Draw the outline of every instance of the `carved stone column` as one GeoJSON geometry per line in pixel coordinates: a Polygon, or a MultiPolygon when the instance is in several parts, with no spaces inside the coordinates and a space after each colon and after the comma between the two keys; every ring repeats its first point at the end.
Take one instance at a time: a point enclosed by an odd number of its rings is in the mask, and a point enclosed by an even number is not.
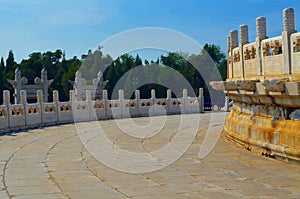
{"type": "Polygon", "coordinates": [[[244,78],[245,77],[244,68],[244,59],[243,46],[248,43],[248,26],[246,25],[241,25],[240,28],[240,42],[239,46],[240,50],[240,65],[242,73],[242,77],[244,78]]]}
{"type": "Polygon", "coordinates": [[[263,74],[262,67],[262,63],[261,46],[261,41],[267,38],[266,31],[266,18],[264,17],[259,17],[257,18],[256,19],[256,40],[257,60],[257,64],[258,68],[257,75],[261,76],[263,74]]]}
{"type": "Polygon", "coordinates": [[[238,47],[238,34],[237,30],[231,30],[230,33],[230,52],[231,62],[230,66],[229,66],[231,70],[230,69],[231,73],[231,78],[234,78],[233,65],[233,52],[232,50],[237,47],[238,47]]]}
{"type": "Polygon", "coordinates": [[[284,69],[283,73],[286,74],[291,74],[292,69],[291,68],[291,58],[292,60],[291,54],[290,35],[295,32],[294,12],[294,9],[292,8],[288,8],[283,10],[283,22],[284,30],[282,33],[282,48],[284,65],[284,69]]]}

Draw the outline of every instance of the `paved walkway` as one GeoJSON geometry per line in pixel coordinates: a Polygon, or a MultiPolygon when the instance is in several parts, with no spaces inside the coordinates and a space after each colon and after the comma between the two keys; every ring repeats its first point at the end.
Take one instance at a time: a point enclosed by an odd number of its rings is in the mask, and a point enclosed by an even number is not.
{"type": "MultiPolygon", "coordinates": [[[[206,132],[210,115],[204,114],[197,136],[192,145],[184,155],[172,165],[157,171],[141,174],[129,174],[114,170],[97,161],[86,149],[80,140],[73,124],[50,127],[25,131],[0,137],[0,167],[1,171],[0,198],[34,199],[39,198],[76,198],[80,199],[87,198],[169,198],[280,198],[300,198],[300,166],[262,157],[230,145],[220,138],[213,150],[205,159],[199,159],[198,155],[200,147],[206,132]]],[[[127,135],[122,134],[113,121],[101,121],[100,126],[105,129],[108,136],[114,143],[128,150],[151,150],[162,147],[169,142],[179,121],[180,116],[169,116],[162,133],[141,142],[131,138],[127,135]]],[[[149,123],[149,118],[138,118],[134,121],[142,125],[149,123]]]]}

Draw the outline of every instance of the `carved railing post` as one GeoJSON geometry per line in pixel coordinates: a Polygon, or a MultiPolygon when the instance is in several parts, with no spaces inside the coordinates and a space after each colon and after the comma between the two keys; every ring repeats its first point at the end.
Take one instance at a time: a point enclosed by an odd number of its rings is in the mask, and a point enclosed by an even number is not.
{"type": "Polygon", "coordinates": [[[10,91],[8,90],[4,90],[3,93],[3,105],[6,105],[7,109],[7,115],[8,123],[8,127],[10,127],[10,117],[9,119],[10,115],[11,108],[10,105],[11,107],[10,98],[10,91]]]}
{"type": "Polygon", "coordinates": [[[26,123],[27,113],[28,115],[27,108],[27,97],[26,92],[25,90],[21,90],[20,93],[20,104],[24,105],[23,106],[25,121],[25,126],[27,125],[26,123]]]}
{"type": "Polygon", "coordinates": [[[20,95],[20,104],[22,104],[26,105],[27,103],[27,95],[25,90],[21,90],[20,95]]]}
{"type": "Polygon", "coordinates": [[[40,104],[41,112],[41,120],[43,124],[44,122],[44,116],[45,112],[44,105],[43,92],[42,90],[38,90],[37,93],[37,103],[40,104]]]}
{"type": "Polygon", "coordinates": [[[182,111],[185,115],[187,112],[187,96],[188,98],[187,93],[187,89],[183,89],[183,98],[182,96],[183,102],[183,109],[182,111]]]}
{"type": "Polygon", "coordinates": [[[86,93],[86,98],[85,96],[86,100],[85,100],[86,102],[88,107],[87,107],[89,114],[89,120],[96,120],[97,116],[96,118],[96,113],[94,109],[93,110],[92,99],[92,94],[90,90],[87,90],[86,93]]]}
{"type": "Polygon", "coordinates": [[[57,122],[59,122],[59,113],[60,109],[59,96],[59,92],[56,90],[54,90],[53,93],[53,101],[56,105],[56,110],[57,118],[57,122]]]}
{"type": "Polygon", "coordinates": [[[230,49],[228,57],[230,57],[230,67],[229,65],[231,73],[231,78],[234,78],[235,74],[234,76],[233,61],[233,49],[237,47],[238,47],[238,32],[235,30],[231,30],[230,33],[230,45],[229,43],[230,49]]]}
{"type": "Polygon", "coordinates": [[[28,111],[27,110],[27,94],[25,90],[21,90],[20,93],[20,104],[24,105],[23,106],[25,121],[25,126],[27,126],[28,111]]]}
{"type": "Polygon", "coordinates": [[[292,70],[291,65],[291,59],[292,61],[290,39],[291,34],[296,32],[295,30],[294,13],[294,9],[292,8],[287,8],[283,10],[283,22],[284,30],[282,33],[282,45],[283,61],[284,65],[283,63],[284,70],[283,73],[288,75],[289,73],[290,75],[292,70]]]}
{"type": "Polygon", "coordinates": [[[152,108],[150,108],[150,111],[152,109],[153,113],[152,111],[152,115],[153,115],[157,114],[155,113],[155,109],[156,103],[155,105],[156,99],[155,101],[156,97],[156,92],[153,88],[151,91],[151,98],[152,108]]]}
{"type": "Polygon", "coordinates": [[[200,113],[204,113],[204,97],[203,88],[199,88],[199,96],[200,104],[199,102],[200,108],[200,113]]]}
{"type": "Polygon", "coordinates": [[[168,102],[167,107],[167,114],[170,114],[171,112],[171,102],[172,98],[171,100],[172,96],[172,91],[171,90],[167,90],[167,104],[168,102]]]}
{"type": "Polygon", "coordinates": [[[241,25],[240,28],[240,42],[239,46],[240,52],[239,50],[240,54],[240,66],[242,74],[243,79],[245,77],[245,73],[244,70],[245,72],[244,57],[243,46],[248,43],[248,26],[246,25],[241,25]]]}
{"type": "Polygon", "coordinates": [[[120,113],[122,118],[124,116],[123,112],[124,106],[125,108],[124,99],[124,90],[118,90],[118,98],[120,106],[120,113]]]}
{"type": "Polygon", "coordinates": [[[108,116],[108,107],[109,109],[108,95],[107,90],[103,90],[102,93],[102,98],[104,102],[105,107],[104,111],[105,109],[105,117],[107,120],[108,116]]]}
{"type": "Polygon", "coordinates": [[[261,76],[263,74],[262,67],[262,56],[261,41],[267,38],[266,33],[266,18],[264,17],[260,17],[256,18],[256,46],[257,54],[256,52],[257,58],[257,64],[258,68],[257,75],[261,76]]]}
{"type": "Polygon", "coordinates": [[[140,104],[140,90],[136,90],[135,93],[136,108],[137,109],[136,113],[138,117],[140,114],[140,107],[139,109],[140,105],[139,102],[140,104]]]}
{"type": "Polygon", "coordinates": [[[232,77],[232,62],[231,51],[230,36],[231,35],[227,36],[227,53],[228,57],[227,64],[227,78],[231,79],[232,77]]]}
{"type": "Polygon", "coordinates": [[[10,101],[10,91],[8,90],[4,90],[3,93],[3,105],[6,105],[7,106],[11,104],[10,101]]]}
{"type": "Polygon", "coordinates": [[[70,102],[75,101],[75,95],[74,90],[70,90],[69,93],[69,100],[70,102]]]}

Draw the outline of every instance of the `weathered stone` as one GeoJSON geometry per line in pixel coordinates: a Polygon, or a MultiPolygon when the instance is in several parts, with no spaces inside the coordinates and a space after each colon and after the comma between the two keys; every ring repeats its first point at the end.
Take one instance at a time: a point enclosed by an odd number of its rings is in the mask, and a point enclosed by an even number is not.
{"type": "Polygon", "coordinates": [[[238,84],[237,86],[236,82],[225,82],[224,85],[226,91],[237,91],[238,89],[238,84]]]}
{"type": "Polygon", "coordinates": [[[238,47],[238,31],[237,30],[234,30],[230,31],[230,45],[232,49],[236,47],[238,47]]]}
{"type": "Polygon", "coordinates": [[[224,86],[225,82],[221,81],[214,81],[209,83],[212,87],[212,88],[216,90],[223,91],[225,90],[225,84],[224,86]]]}
{"type": "MultiPolygon", "coordinates": [[[[199,149],[203,143],[208,130],[212,128],[209,121],[214,117],[224,117],[223,113],[201,114],[201,122],[199,126],[197,136],[185,154],[169,166],[157,171],[141,174],[132,174],[115,170],[105,165],[99,161],[85,148],[76,131],[76,126],[72,124],[41,129],[30,130],[10,136],[2,136],[0,142],[0,168],[1,182],[7,186],[1,187],[0,198],[32,199],[47,198],[87,198],[91,199],[106,198],[176,198],[263,198],[298,198],[300,194],[299,190],[300,178],[300,168],[294,165],[287,164],[277,161],[270,161],[263,157],[249,153],[238,148],[232,147],[222,139],[218,140],[212,152],[202,159],[198,157],[199,149]]],[[[132,120],[138,125],[149,125],[150,118],[123,119],[116,121],[99,121],[99,126],[104,129],[109,139],[117,146],[124,150],[129,149],[133,152],[149,152],[157,150],[170,143],[170,139],[176,134],[181,116],[168,116],[165,127],[160,134],[144,140],[134,139],[123,133],[116,122],[123,122],[128,125],[132,120]]],[[[269,137],[265,137],[266,141],[279,139],[285,142],[291,141],[280,134],[268,133],[269,137]]],[[[233,118],[235,122],[241,124],[239,128],[244,128],[249,121],[242,115],[233,118]]],[[[263,135],[250,130],[243,134],[249,133],[253,139],[263,135]]],[[[221,128],[223,123],[213,124],[221,128]]],[[[260,127],[258,121],[254,127],[260,127]]],[[[91,123],[82,123],[89,127],[91,123]]],[[[268,154],[268,150],[264,149],[264,154],[268,154]]],[[[134,125],[130,131],[136,130],[134,125]]],[[[212,135],[218,133],[211,130],[212,135]]],[[[246,105],[244,109],[251,108],[246,105]]],[[[260,110],[256,110],[258,115],[260,110]]],[[[159,116],[159,120],[164,118],[159,116]]],[[[90,141],[94,141],[92,136],[90,141]]]]}
{"type": "Polygon", "coordinates": [[[266,18],[264,17],[258,17],[256,20],[256,31],[257,39],[258,37],[261,41],[262,40],[267,38],[266,33],[266,18]]]}
{"type": "Polygon", "coordinates": [[[285,90],[285,82],[287,82],[279,79],[275,79],[273,80],[265,80],[264,83],[266,87],[267,92],[268,91],[279,92],[283,93],[285,90]]]}
{"type": "Polygon", "coordinates": [[[241,25],[240,28],[240,43],[243,44],[247,44],[249,42],[248,39],[248,25],[241,25]]]}
{"type": "Polygon", "coordinates": [[[256,89],[256,82],[258,81],[254,80],[246,80],[240,81],[241,80],[237,81],[239,91],[240,90],[242,90],[254,92],[256,89]]]}
{"type": "Polygon", "coordinates": [[[294,111],[290,114],[289,118],[293,120],[300,121],[300,109],[298,109],[294,111]]]}
{"type": "MultiPolygon", "coordinates": [[[[295,32],[294,11],[291,7],[283,11],[283,22],[284,30],[282,35],[267,39],[266,32],[266,20],[263,16],[256,19],[256,29],[257,37],[255,43],[245,44],[247,39],[246,26],[241,26],[241,42],[242,47],[237,48],[231,45],[228,51],[228,57],[230,57],[231,64],[228,68],[228,78],[224,84],[224,87],[228,97],[233,100],[233,105],[230,113],[227,118],[224,129],[227,138],[235,144],[242,145],[249,150],[254,150],[266,155],[289,161],[300,162],[300,135],[299,131],[300,125],[300,66],[299,62],[300,42],[300,34],[295,32]]],[[[230,32],[231,38],[231,43],[236,34],[235,32],[230,32]]]]}

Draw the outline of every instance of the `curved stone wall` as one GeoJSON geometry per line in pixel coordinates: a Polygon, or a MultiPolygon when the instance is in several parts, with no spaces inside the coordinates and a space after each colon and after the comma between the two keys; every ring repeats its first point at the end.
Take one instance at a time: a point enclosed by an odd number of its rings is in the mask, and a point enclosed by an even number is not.
{"type": "Polygon", "coordinates": [[[229,99],[233,101],[233,106],[224,126],[224,134],[227,139],[233,143],[244,146],[248,151],[255,151],[267,156],[278,158],[289,161],[300,162],[300,33],[296,33],[294,19],[294,9],[288,8],[283,10],[283,30],[282,35],[271,38],[267,38],[266,27],[266,20],[263,16],[256,19],[256,32],[257,34],[255,42],[248,43],[248,29],[246,25],[240,26],[240,40],[238,43],[237,30],[230,31],[228,39],[228,79],[224,82],[211,82],[211,86],[215,89],[224,91],[229,99]]]}
{"type": "Polygon", "coordinates": [[[199,88],[199,96],[189,97],[186,89],[184,89],[181,98],[172,98],[171,94],[171,90],[167,90],[167,98],[156,98],[155,94],[155,90],[151,90],[151,99],[140,99],[140,94],[138,89],[135,93],[136,99],[124,99],[124,90],[119,90],[119,99],[108,100],[107,91],[103,90],[102,99],[92,99],[92,93],[88,89],[86,92],[86,100],[82,101],[75,100],[75,93],[72,89],[70,92],[70,100],[67,102],[60,102],[58,90],[53,92],[53,102],[44,102],[42,89],[37,91],[37,103],[27,103],[26,90],[21,90],[20,95],[21,100],[19,104],[10,104],[10,92],[7,90],[3,92],[3,105],[0,105],[0,133],[5,133],[14,130],[33,128],[68,123],[86,121],[92,121],[117,118],[142,117],[177,114],[201,113],[204,112],[204,104],[203,89],[199,88]]]}
{"type": "MultiPolygon", "coordinates": [[[[235,144],[240,145],[244,147],[248,150],[257,152],[267,156],[273,157],[281,159],[288,161],[294,161],[300,163],[300,135],[299,131],[300,127],[300,121],[286,119],[282,117],[276,118],[271,114],[272,110],[268,114],[261,112],[256,112],[256,115],[250,113],[248,109],[244,110],[240,108],[245,105],[241,104],[239,105],[235,105],[228,116],[225,123],[224,128],[225,135],[228,140],[235,144]]],[[[275,107],[263,106],[265,110],[269,109],[277,109],[275,107]]]]}

